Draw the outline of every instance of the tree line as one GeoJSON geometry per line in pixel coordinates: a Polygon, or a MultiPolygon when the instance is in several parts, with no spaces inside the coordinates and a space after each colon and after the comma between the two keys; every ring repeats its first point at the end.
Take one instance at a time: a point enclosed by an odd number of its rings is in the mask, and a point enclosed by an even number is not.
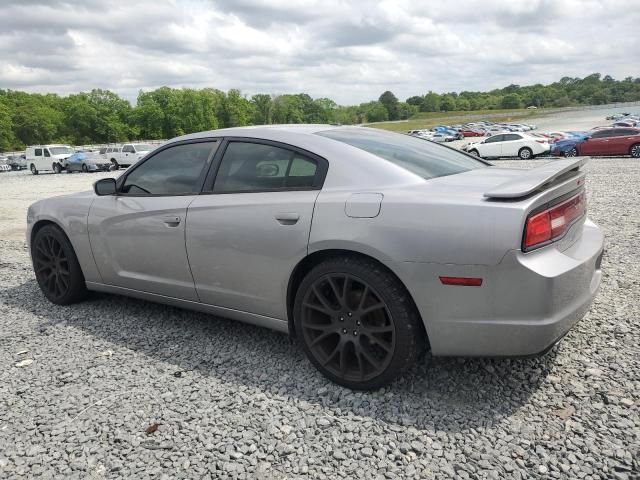
{"type": "Polygon", "coordinates": [[[421,96],[413,96],[402,102],[390,91],[384,92],[377,100],[351,106],[340,106],[327,97],[314,99],[305,93],[277,95],[259,94],[248,96],[234,88],[226,92],[211,88],[200,89],[163,87],[150,91],[140,91],[135,107],[112,91],[99,89],[64,96],[0,89],[0,151],[23,148],[27,145],[50,143],[67,143],[76,145],[120,142],[137,139],[166,139],[193,132],[236,126],[289,123],[329,123],[352,124],[406,119],[420,112],[437,112],[494,109],[515,109],[529,106],[544,107],[559,107],[633,101],[640,101],[640,78],[615,79],[595,73],[584,78],[565,77],[551,85],[511,86],[487,92],[453,92],[440,94],[430,91],[421,96]]]}

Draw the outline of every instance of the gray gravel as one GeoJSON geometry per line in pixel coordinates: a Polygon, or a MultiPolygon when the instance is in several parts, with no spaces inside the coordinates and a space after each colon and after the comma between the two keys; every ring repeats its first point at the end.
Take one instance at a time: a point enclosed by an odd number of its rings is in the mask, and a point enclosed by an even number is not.
{"type": "MultiPolygon", "coordinates": [[[[56,307],[46,302],[36,286],[23,240],[2,236],[0,246],[0,478],[328,478],[585,478],[640,478],[640,363],[639,302],[640,296],[639,209],[640,162],[629,159],[596,159],[589,165],[589,215],[606,230],[607,242],[602,290],[588,316],[544,358],[519,360],[429,358],[389,388],[372,393],[356,393],[328,383],[305,359],[299,346],[283,335],[244,324],[116,296],[95,295],[87,302],[69,307],[56,307]],[[144,433],[156,423],[156,432],[144,433]]],[[[88,182],[83,177],[61,175],[45,181],[26,176],[18,181],[35,197],[44,195],[35,184],[57,191],[64,182],[88,182]]],[[[533,166],[534,162],[499,162],[511,166],[533,166]]],[[[0,177],[0,192],[8,181],[18,177],[0,177]]]]}

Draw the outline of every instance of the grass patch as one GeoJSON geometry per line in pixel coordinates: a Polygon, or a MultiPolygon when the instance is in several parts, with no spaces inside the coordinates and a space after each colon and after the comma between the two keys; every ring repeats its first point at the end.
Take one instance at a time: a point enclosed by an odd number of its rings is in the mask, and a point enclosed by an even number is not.
{"type": "Polygon", "coordinates": [[[365,124],[365,126],[400,132],[405,132],[409,130],[431,128],[437,125],[445,124],[446,125],[466,123],[466,122],[483,120],[496,122],[501,121],[508,122],[529,120],[547,112],[542,109],[535,110],[519,109],[514,110],[480,110],[463,112],[459,111],[449,112],[421,112],[415,115],[406,121],[396,122],[382,122],[369,124],[365,124]]]}

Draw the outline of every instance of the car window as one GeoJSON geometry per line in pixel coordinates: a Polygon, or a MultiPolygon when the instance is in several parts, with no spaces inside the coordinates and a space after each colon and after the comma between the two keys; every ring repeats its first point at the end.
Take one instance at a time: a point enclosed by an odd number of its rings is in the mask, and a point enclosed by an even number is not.
{"type": "Polygon", "coordinates": [[[178,145],[162,150],[145,161],[128,174],[121,189],[121,193],[139,195],[170,195],[198,193],[202,174],[209,161],[213,149],[217,147],[217,142],[210,141],[206,142],[178,145]]]}
{"type": "Polygon", "coordinates": [[[609,137],[614,136],[614,130],[610,129],[606,130],[599,130],[595,132],[592,136],[592,138],[605,138],[609,137]]]}
{"type": "Polygon", "coordinates": [[[484,143],[492,143],[496,142],[503,141],[505,135],[496,135],[486,139],[484,143]]]}
{"type": "Polygon", "coordinates": [[[134,151],[133,147],[129,145],[127,145],[122,148],[122,150],[123,152],[128,153],[133,153],[134,151]]]}
{"type": "Polygon", "coordinates": [[[36,150],[35,148],[34,155],[37,156],[42,156],[42,150],[41,148],[37,148],[36,150]]]}
{"type": "Polygon", "coordinates": [[[290,150],[270,145],[246,142],[230,142],[225,151],[215,180],[213,192],[242,192],[304,188],[314,188],[318,166],[316,161],[290,150]]]}
{"type": "Polygon", "coordinates": [[[510,141],[519,140],[523,138],[520,135],[516,134],[505,134],[503,140],[504,141],[510,141]]]}
{"type": "Polygon", "coordinates": [[[369,128],[345,127],[315,133],[318,135],[342,142],[377,156],[426,179],[461,173],[469,170],[487,167],[487,164],[457,150],[413,137],[369,128]]]}
{"type": "Polygon", "coordinates": [[[44,149],[44,156],[46,157],[50,157],[50,153],[48,149],[44,149]]]}

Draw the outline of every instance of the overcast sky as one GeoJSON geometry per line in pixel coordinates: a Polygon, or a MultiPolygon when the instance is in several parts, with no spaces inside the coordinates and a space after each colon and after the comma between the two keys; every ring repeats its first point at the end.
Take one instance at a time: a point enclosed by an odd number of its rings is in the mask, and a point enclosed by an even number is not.
{"type": "Polygon", "coordinates": [[[390,89],[402,99],[431,90],[436,92],[491,89],[512,84],[548,83],[565,76],[584,76],[595,71],[621,78],[640,75],[640,0],[444,0],[353,1],[323,0],[98,0],[68,1],[0,0],[0,88],[67,94],[99,87],[111,89],[133,101],[140,89],[151,89],[159,86],[237,88],[246,93],[308,93],[314,97],[329,97],[344,105],[375,99],[385,90],[390,89]]]}

